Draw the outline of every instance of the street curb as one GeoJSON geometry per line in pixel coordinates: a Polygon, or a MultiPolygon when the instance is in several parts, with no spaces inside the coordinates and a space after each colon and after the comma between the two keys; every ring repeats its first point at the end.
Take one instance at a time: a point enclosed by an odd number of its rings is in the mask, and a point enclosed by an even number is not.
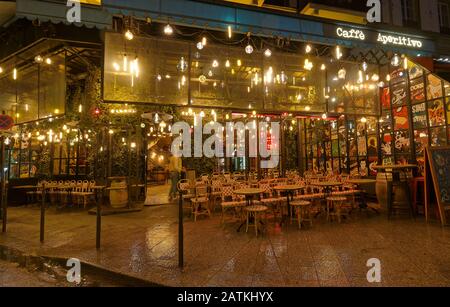
{"type": "MultiPolygon", "coordinates": [[[[28,254],[17,249],[2,245],[0,245],[0,260],[16,263],[26,268],[30,267],[31,265],[38,266],[41,271],[45,271],[48,273],[58,275],[55,271],[50,268],[49,264],[55,264],[65,269],[68,258],[45,255],[28,254]]],[[[155,283],[144,279],[108,269],[99,265],[80,260],[80,264],[81,262],[83,270],[88,275],[99,275],[104,278],[107,278],[121,284],[125,287],[167,287],[167,286],[155,283]]]]}

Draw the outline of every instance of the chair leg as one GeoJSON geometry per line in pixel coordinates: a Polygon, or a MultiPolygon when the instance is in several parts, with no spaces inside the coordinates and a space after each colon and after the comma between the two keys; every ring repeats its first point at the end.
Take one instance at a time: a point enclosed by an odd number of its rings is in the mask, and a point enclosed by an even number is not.
{"type": "Polygon", "coordinates": [[[297,209],[297,214],[298,224],[299,230],[301,230],[302,218],[302,209],[300,208],[297,209]]]}
{"type": "Polygon", "coordinates": [[[248,233],[249,225],[249,212],[247,212],[246,215],[246,233],[248,233]]]}
{"type": "Polygon", "coordinates": [[[255,227],[256,237],[258,237],[258,213],[254,213],[254,221],[255,225],[254,225],[255,227]]]}

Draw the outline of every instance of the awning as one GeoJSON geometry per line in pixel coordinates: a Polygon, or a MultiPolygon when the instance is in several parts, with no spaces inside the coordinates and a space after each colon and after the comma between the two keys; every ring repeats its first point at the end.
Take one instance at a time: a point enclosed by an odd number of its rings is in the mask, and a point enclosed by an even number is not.
{"type": "MultiPolygon", "coordinates": [[[[38,19],[43,22],[71,24],[67,20],[66,15],[69,8],[66,1],[58,2],[52,2],[32,0],[16,0],[16,7],[15,18],[26,18],[29,20],[34,20],[38,19]]],[[[100,7],[82,5],[81,12],[81,23],[71,23],[77,26],[85,26],[89,28],[110,29],[112,24],[112,16],[100,7]]]]}
{"type": "Polygon", "coordinates": [[[413,34],[401,34],[390,31],[379,30],[373,27],[363,26],[355,24],[347,24],[326,20],[318,20],[300,16],[294,13],[279,13],[255,7],[232,5],[225,2],[218,3],[210,2],[183,0],[103,0],[102,4],[105,10],[114,15],[134,16],[138,18],[150,18],[155,21],[195,27],[203,29],[226,31],[229,25],[236,32],[244,34],[250,32],[254,35],[273,37],[277,36],[289,38],[295,41],[301,41],[329,45],[338,45],[368,49],[380,49],[413,55],[429,56],[435,52],[435,42],[431,39],[413,34]],[[377,39],[379,33],[396,40],[399,36],[422,41],[423,47],[419,49],[410,48],[406,45],[379,43],[377,39]],[[336,28],[341,26],[364,30],[370,39],[362,40],[336,36],[336,28]]]}

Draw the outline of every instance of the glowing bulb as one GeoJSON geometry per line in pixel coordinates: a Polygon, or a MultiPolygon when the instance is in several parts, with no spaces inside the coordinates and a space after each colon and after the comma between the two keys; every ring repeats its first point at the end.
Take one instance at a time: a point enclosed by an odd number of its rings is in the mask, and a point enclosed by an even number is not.
{"type": "Polygon", "coordinates": [[[328,116],[327,115],[325,112],[323,115],[322,113],[322,119],[326,120],[328,116]]]}
{"type": "Polygon", "coordinates": [[[173,33],[173,29],[171,25],[169,24],[167,24],[164,28],[164,34],[168,35],[172,35],[173,33]]]}
{"type": "Polygon", "coordinates": [[[34,59],[35,62],[39,64],[43,62],[45,60],[41,57],[43,56],[37,55],[34,59]]]}
{"type": "Polygon", "coordinates": [[[207,38],[205,37],[203,37],[201,42],[203,46],[206,46],[207,42],[207,38]]]}
{"type": "Polygon", "coordinates": [[[248,54],[252,54],[254,50],[254,48],[249,44],[248,44],[245,49],[245,52],[248,54]]]}
{"type": "Polygon", "coordinates": [[[124,35],[125,35],[125,38],[130,41],[133,40],[134,36],[134,34],[129,30],[127,30],[124,35]]]}
{"type": "Polygon", "coordinates": [[[196,49],[202,50],[204,46],[202,42],[198,42],[196,46],[198,48],[196,49]]]}
{"type": "Polygon", "coordinates": [[[212,64],[212,67],[217,68],[219,66],[219,62],[216,60],[214,60],[212,64]]]}
{"type": "Polygon", "coordinates": [[[228,38],[231,39],[232,37],[232,30],[231,26],[228,26],[228,38]]]}
{"type": "Polygon", "coordinates": [[[230,66],[230,61],[228,60],[226,60],[225,67],[229,68],[230,66]]]}
{"type": "Polygon", "coordinates": [[[324,64],[321,65],[321,69],[322,71],[326,70],[326,65],[324,64]]]}
{"type": "Polygon", "coordinates": [[[311,45],[307,44],[309,45],[306,45],[305,51],[308,55],[312,50],[312,49],[311,45]]]}
{"type": "Polygon", "coordinates": [[[47,65],[51,65],[52,64],[52,60],[50,58],[46,58],[45,62],[46,62],[47,65]]]}
{"type": "Polygon", "coordinates": [[[237,65],[239,68],[242,64],[242,62],[239,58],[237,61],[237,65]]]}
{"type": "Polygon", "coordinates": [[[342,58],[342,55],[341,50],[339,46],[337,46],[336,49],[336,57],[338,60],[342,58]]]}
{"type": "Polygon", "coordinates": [[[311,109],[311,107],[310,106],[306,106],[305,109],[305,111],[310,111],[311,109]]]}
{"type": "Polygon", "coordinates": [[[265,56],[267,57],[271,57],[272,53],[273,52],[269,49],[266,49],[264,53],[265,56]]]}
{"type": "Polygon", "coordinates": [[[120,69],[120,65],[118,63],[114,62],[113,65],[113,67],[115,71],[119,71],[120,69]]]}
{"type": "Polygon", "coordinates": [[[361,123],[367,123],[367,118],[363,117],[361,119],[361,123]]]}

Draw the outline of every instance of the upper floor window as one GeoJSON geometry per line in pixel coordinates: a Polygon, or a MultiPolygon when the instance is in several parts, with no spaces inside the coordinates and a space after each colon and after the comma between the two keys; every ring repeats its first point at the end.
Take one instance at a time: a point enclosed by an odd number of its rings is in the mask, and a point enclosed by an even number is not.
{"type": "Polygon", "coordinates": [[[450,27],[450,19],[449,8],[449,4],[445,2],[439,2],[438,6],[439,14],[439,20],[441,29],[449,29],[450,27]]]}
{"type": "Polygon", "coordinates": [[[419,18],[419,14],[418,1],[416,0],[401,0],[402,8],[403,21],[406,26],[417,26],[418,24],[419,18]]]}

